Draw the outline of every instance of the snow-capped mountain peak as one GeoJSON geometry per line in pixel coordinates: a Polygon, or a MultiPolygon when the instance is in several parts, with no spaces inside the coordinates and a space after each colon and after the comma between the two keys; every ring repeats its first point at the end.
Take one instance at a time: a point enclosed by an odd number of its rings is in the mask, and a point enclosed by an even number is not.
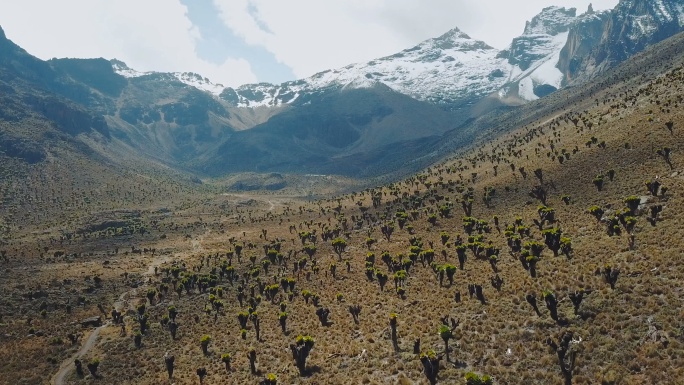
{"type": "Polygon", "coordinates": [[[486,44],[485,42],[472,39],[470,36],[463,32],[458,28],[453,28],[453,29],[436,38],[428,39],[417,46],[402,52],[418,49],[424,49],[428,48],[442,50],[452,50],[454,49],[462,51],[485,50],[493,50],[494,48],[486,44]]]}
{"type": "Polygon", "coordinates": [[[443,102],[447,103],[485,96],[493,92],[506,81],[507,66],[506,59],[498,56],[499,51],[483,42],[473,39],[455,27],[437,38],[426,40],[413,47],[389,56],[362,63],[351,64],[342,68],[322,72],[305,79],[278,85],[258,84],[241,86],[236,89],[227,88],[221,97],[225,100],[242,107],[273,106],[296,101],[304,102],[308,99],[301,96],[329,89],[337,89],[347,86],[367,85],[380,82],[397,91],[411,96],[417,99],[438,103],[443,102]]]}
{"type": "Polygon", "coordinates": [[[276,85],[262,84],[246,85],[233,89],[226,89],[221,97],[234,105],[243,107],[274,106],[286,103],[305,103],[311,95],[325,90],[346,87],[366,86],[380,82],[398,92],[409,95],[417,99],[440,104],[458,104],[465,105],[505,88],[516,92],[517,97],[527,100],[533,100],[559,88],[564,78],[562,73],[556,67],[560,53],[566,42],[569,28],[577,18],[576,8],[547,7],[527,23],[524,34],[514,40],[508,50],[500,51],[481,41],[475,40],[458,28],[454,28],[435,38],[428,39],[412,47],[392,55],[362,63],[351,64],[342,68],[322,72],[305,79],[276,85]]]}

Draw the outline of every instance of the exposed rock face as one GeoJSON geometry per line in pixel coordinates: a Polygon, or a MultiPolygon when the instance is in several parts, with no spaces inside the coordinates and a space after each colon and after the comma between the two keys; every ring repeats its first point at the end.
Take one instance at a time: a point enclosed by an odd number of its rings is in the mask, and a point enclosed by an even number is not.
{"type": "Polygon", "coordinates": [[[528,69],[533,62],[545,58],[549,53],[547,47],[552,37],[568,31],[571,25],[576,18],[576,8],[547,7],[530,21],[527,22],[523,35],[514,39],[510,48],[509,63],[513,65],[518,65],[523,72],[528,69]]]}
{"type": "Polygon", "coordinates": [[[563,81],[563,75],[557,67],[558,59],[561,51],[567,40],[568,31],[577,18],[575,8],[568,9],[553,6],[542,9],[542,12],[526,23],[524,34],[512,40],[509,50],[505,53],[511,66],[510,73],[510,79],[503,90],[502,95],[514,96],[523,100],[531,101],[549,94],[560,88],[563,81]]]}
{"type": "Polygon", "coordinates": [[[561,53],[559,67],[565,76],[565,85],[591,78],[607,68],[613,67],[635,54],[654,44],[678,33],[684,31],[684,0],[622,0],[612,11],[596,13],[591,10],[580,17],[577,23],[571,28],[566,45],[561,53]]]}
{"type": "Polygon", "coordinates": [[[58,98],[48,96],[44,97],[33,95],[27,95],[24,99],[25,103],[32,107],[33,110],[38,112],[55,123],[60,130],[68,134],[73,136],[93,130],[97,131],[106,137],[110,135],[107,123],[102,115],[95,115],[77,106],[58,98]]]}
{"type": "Polygon", "coordinates": [[[600,13],[589,13],[581,16],[573,28],[570,30],[567,41],[561,52],[558,65],[565,78],[564,83],[571,83],[579,73],[580,68],[584,65],[585,58],[587,58],[598,45],[601,41],[606,23],[610,16],[610,12],[602,12],[600,13]]]}

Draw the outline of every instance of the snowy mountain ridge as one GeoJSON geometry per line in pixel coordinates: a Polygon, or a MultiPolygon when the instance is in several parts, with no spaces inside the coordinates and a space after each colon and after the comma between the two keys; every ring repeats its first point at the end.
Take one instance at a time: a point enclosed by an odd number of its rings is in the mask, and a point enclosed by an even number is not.
{"type": "MultiPolygon", "coordinates": [[[[167,73],[164,75],[168,75],[185,84],[210,93],[216,96],[220,95],[225,88],[222,84],[217,84],[212,82],[207,78],[192,72],[176,72],[172,73],[167,73]]],[[[157,75],[161,73],[151,71],[145,72],[137,71],[128,67],[124,62],[114,59],[110,61],[114,72],[126,78],[135,78],[150,75],[157,75]]]]}
{"type": "MultiPolygon", "coordinates": [[[[185,84],[210,93],[235,107],[272,107],[287,104],[305,104],[326,91],[373,86],[377,81],[400,93],[434,104],[468,106],[490,95],[497,95],[501,98],[516,98],[525,101],[535,100],[560,88],[576,76],[563,61],[562,51],[570,51],[581,44],[582,29],[590,29],[591,33],[598,34],[594,27],[604,28],[605,21],[612,18],[629,25],[625,37],[634,41],[640,41],[657,33],[664,26],[684,27],[684,0],[621,0],[614,10],[595,12],[591,5],[585,13],[578,16],[576,9],[553,6],[546,8],[526,23],[523,34],[513,39],[511,45],[506,50],[498,50],[481,41],[475,40],[456,27],[439,37],[426,40],[415,46],[386,57],[321,72],[307,78],[278,84],[263,83],[242,85],[236,88],[225,88],[195,73],[178,73],[166,74],[185,84]]],[[[152,74],[148,72],[137,72],[118,61],[112,61],[114,70],[123,76],[136,77],[152,74]]],[[[587,42],[599,39],[593,36],[587,42]]]]}
{"type": "Polygon", "coordinates": [[[278,85],[264,83],[244,85],[234,89],[228,87],[220,97],[240,107],[274,106],[298,101],[302,95],[316,93],[330,89],[339,89],[360,86],[381,82],[398,92],[409,95],[417,99],[438,103],[442,100],[457,100],[473,96],[478,97],[484,96],[494,91],[505,82],[506,59],[498,57],[499,51],[483,42],[475,40],[456,28],[439,37],[427,40],[414,47],[402,51],[396,54],[363,63],[352,64],[339,69],[324,71],[302,80],[288,82],[278,85]],[[481,80],[489,79],[488,83],[481,80]]]}

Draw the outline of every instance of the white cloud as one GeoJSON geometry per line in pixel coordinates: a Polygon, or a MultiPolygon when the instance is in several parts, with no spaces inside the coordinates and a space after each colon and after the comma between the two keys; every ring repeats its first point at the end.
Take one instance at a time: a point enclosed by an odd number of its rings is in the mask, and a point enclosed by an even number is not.
{"type": "MultiPolygon", "coordinates": [[[[395,53],[429,38],[438,36],[455,27],[498,48],[505,48],[514,37],[522,33],[526,21],[541,11],[543,7],[554,5],[578,8],[578,13],[584,12],[591,0],[529,0],[522,2],[513,2],[509,0],[483,0],[475,2],[468,0],[282,0],[213,0],[225,24],[249,44],[263,46],[281,62],[291,67],[298,77],[304,77],[320,71],[395,53]]],[[[613,8],[618,0],[594,0],[595,9],[613,8]]]]}
{"type": "Polygon", "coordinates": [[[197,72],[216,82],[234,86],[257,80],[246,60],[238,58],[229,59],[219,65],[198,58],[195,48],[200,36],[199,29],[186,17],[187,9],[177,0],[119,0],[115,1],[103,0],[23,0],[0,2],[0,22],[8,37],[32,54],[44,59],[55,57],[95,57],[116,58],[125,62],[134,69],[141,71],[197,72]]]}
{"type": "Polygon", "coordinates": [[[395,31],[378,21],[358,19],[358,14],[375,10],[377,1],[339,0],[301,0],[279,1],[257,0],[215,0],[225,24],[249,44],[262,46],[274,54],[277,60],[291,67],[296,76],[301,77],[307,76],[319,71],[391,53],[406,48],[404,39],[396,35],[395,31]],[[256,13],[250,12],[249,4],[255,9],[256,13]],[[266,25],[268,30],[261,29],[260,24],[266,25]]]}

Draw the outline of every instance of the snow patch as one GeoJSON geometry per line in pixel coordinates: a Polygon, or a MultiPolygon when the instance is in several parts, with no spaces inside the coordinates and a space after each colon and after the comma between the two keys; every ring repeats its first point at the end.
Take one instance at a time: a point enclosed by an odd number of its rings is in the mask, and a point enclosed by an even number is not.
{"type": "Polygon", "coordinates": [[[677,4],[675,5],[677,13],[677,17],[679,22],[680,27],[684,27],[684,4],[677,4]]]}
{"type": "Polygon", "coordinates": [[[151,72],[142,72],[134,70],[122,64],[116,62],[112,64],[114,72],[124,77],[129,78],[134,78],[143,76],[153,73],[151,72]]]}
{"type": "Polygon", "coordinates": [[[195,73],[183,72],[185,73],[173,73],[173,76],[184,84],[197,88],[197,89],[211,93],[216,96],[220,95],[225,88],[222,84],[214,84],[207,78],[195,73]]]}
{"type": "Polygon", "coordinates": [[[635,40],[643,36],[649,36],[654,33],[657,29],[652,22],[650,15],[643,15],[634,17],[634,23],[639,29],[637,32],[636,28],[629,36],[630,39],[635,40]]]}
{"type": "Polygon", "coordinates": [[[538,99],[538,98],[534,93],[534,85],[533,81],[530,77],[526,77],[520,81],[518,85],[519,89],[519,96],[524,99],[530,101],[538,99]]]}
{"type": "Polygon", "coordinates": [[[511,72],[514,76],[510,79],[514,82],[520,82],[519,91],[519,96],[524,99],[529,101],[539,99],[534,93],[534,85],[549,85],[559,89],[565,76],[557,67],[562,49],[566,43],[568,38],[569,32],[565,32],[557,35],[548,40],[548,43],[536,48],[548,53],[545,57],[531,64],[527,71],[522,71],[518,66],[511,72]]]}
{"type": "Polygon", "coordinates": [[[510,91],[510,88],[508,87],[503,87],[497,93],[499,98],[502,99],[506,97],[510,91]]]}
{"type": "Polygon", "coordinates": [[[342,87],[342,89],[352,89],[371,88],[375,86],[378,82],[370,78],[364,76],[351,81],[342,87]]]}
{"type": "Polygon", "coordinates": [[[547,84],[555,87],[556,88],[560,88],[564,76],[562,72],[557,68],[560,58],[561,51],[567,41],[569,31],[556,36],[553,42],[555,50],[545,58],[542,62],[531,74],[532,79],[539,84],[547,84]]]}
{"type": "MultiPolygon", "coordinates": [[[[216,96],[220,95],[225,88],[222,84],[213,84],[208,78],[203,77],[195,73],[185,72],[181,73],[180,72],[169,74],[181,82],[189,86],[191,86],[203,91],[211,93],[216,96]]],[[[112,60],[112,67],[115,73],[127,78],[136,78],[152,74],[156,72],[145,72],[137,71],[128,67],[126,64],[117,60],[112,60]]]]}
{"type": "Polygon", "coordinates": [[[670,14],[662,0],[653,0],[654,4],[658,9],[660,11],[660,15],[664,17],[666,21],[672,21],[674,17],[670,14]]]}

